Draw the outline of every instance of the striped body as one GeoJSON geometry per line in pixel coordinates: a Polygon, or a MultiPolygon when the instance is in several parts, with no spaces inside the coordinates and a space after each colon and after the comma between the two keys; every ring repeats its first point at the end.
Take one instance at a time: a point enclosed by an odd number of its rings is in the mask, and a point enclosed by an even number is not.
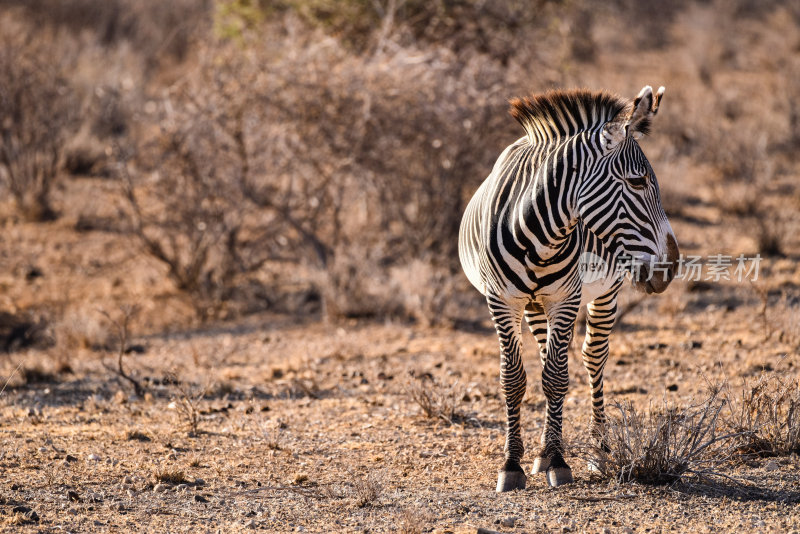
{"type": "Polygon", "coordinates": [[[649,293],[663,291],[669,283],[678,252],[677,244],[662,208],[655,177],[635,138],[647,129],[659,103],[663,88],[655,96],[647,86],[633,103],[605,94],[585,91],[555,92],[512,102],[512,112],[528,133],[502,152],[491,173],[468,203],[461,225],[458,249],[462,266],[471,283],[486,297],[501,345],[501,382],[507,409],[506,461],[498,479],[498,492],[523,487],[526,480],[519,463],[524,452],[520,429],[520,406],[527,382],[520,353],[522,319],[527,323],[539,345],[542,362],[542,388],[547,399],[547,415],[541,448],[537,452],[533,471],[547,471],[549,482],[554,485],[572,481],[571,472],[564,460],[561,433],[563,400],[568,386],[567,352],[579,306],[587,305],[587,335],[583,347],[583,360],[589,373],[593,402],[593,431],[600,440],[603,432],[602,372],[608,353],[608,339],[616,314],[616,297],[625,275],[618,267],[625,261],[640,260],[645,266],[631,277],[635,287],[649,293]],[[605,269],[590,277],[585,270],[587,256],[605,269]],[[648,266],[656,258],[664,262],[663,278],[654,277],[655,270],[648,266]]]}

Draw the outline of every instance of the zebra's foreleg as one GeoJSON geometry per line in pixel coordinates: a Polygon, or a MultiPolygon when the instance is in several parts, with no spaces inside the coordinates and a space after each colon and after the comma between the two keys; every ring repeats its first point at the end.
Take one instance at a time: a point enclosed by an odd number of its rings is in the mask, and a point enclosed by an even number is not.
{"type": "Polygon", "coordinates": [[[572,471],[565,461],[562,437],[562,422],[564,401],[568,388],[569,379],[568,372],[568,347],[571,339],[579,303],[579,296],[577,301],[564,302],[551,309],[546,309],[549,327],[546,359],[542,372],[542,388],[547,401],[547,411],[544,432],[544,445],[539,455],[543,462],[547,463],[547,480],[551,487],[573,482],[572,471]]]}
{"type": "Polygon", "coordinates": [[[525,488],[526,477],[520,463],[524,453],[520,421],[521,405],[526,389],[526,373],[524,369],[520,351],[521,329],[523,306],[516,307],[489,296],[487,299],[500,343],[501,353],[501,385],[505,399],[507,420],[506,440],[504,449],[505,455],[505,462],[498,475],[496,491],[501,492],[525,488]]]}
{"type": "MultiPolygon", "coordinates": [[[[537,342],[539,349],[540,360],[543,368],[546,363],[547,349],[547,339],[548,329],[547,318],[541,304],[531,301],[525,308],[524,318],[530,330],[537,342]]],[[[542,473],[546,472],[550,464],[550,459],[544,455],[544,449],[546,432],[543,431],[541,437],[541,445],[537,450],[533,460],[532,473],[542,473]]]]}
{"type": "Polygon", "coordinates": [[[622,283],[615,286],[612,290],[587,305],[586,333],[582,349],[582,359],[589,376],[589,381],[592,403],[592,411],[591,434],[601,448],[608,450],[605,441],[605,421],[603,383],[603,371],[609,355],[609,337],[615,322],[617,307],[616,298],[622,283]]]}

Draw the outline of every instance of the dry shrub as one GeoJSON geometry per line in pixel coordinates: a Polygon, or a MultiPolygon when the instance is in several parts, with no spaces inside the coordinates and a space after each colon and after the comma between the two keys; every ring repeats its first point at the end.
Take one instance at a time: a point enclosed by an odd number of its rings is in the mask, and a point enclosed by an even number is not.
{"type": "Polygon", "coordinates": [[[405,390],[412,400],[419,406],[426,417],[443,421],[449,424],[453,424],[463,417],[459,412],[459,407],[464,397],[464,391],[457,381],[449,385],[440,384],[426,375],[418,379],[412,377],[405,386],[405,390]]]}
{"type": "Polygon", "coordinates": [[[167,61],[181,61],[189,55],[198,29],[210,26],[212,2],[192,0],[177,0],[170,2],[162,2],[158,0],[105,0],[101,2],[94,0],[6,0],[5,5],[21,8],[36,27],[54,31],[67,30],[73,33],[92,32],[101,44],[108,47],[127,42],[145,58],[145,66],[149,69],[155,68],[167,61]]]}
{"type": "Polygon", "coordinates": [[[745,458],[756,456],[781,456],[796,453],[800,454],[800,384],[794,380],[785,380],[775,374],[764,375],[749,383],[744,383],[740,398],[730,398],[728,411],[724,423],[739,435],[737,442],[737,452],[745,458]]]}
{"type": "Polygon", "coordinates": [[[29,221],[44,221],[56,217],[51,202],[51,192],[57,178],[65,142],[75,129],[78,112],[78,99],[67,77],[76,56],[75,43],[69,40],[58,39],[52,33],[36,31],[37,39],[29,39],[33,29],[23,24],[16,24],[0,18],[2,29],[0,40],[0,184],[6,188],[14,199],[18,213],[29,221]]]}
{"type": "Polygon", "coordinates": [[[191,437],[197,435],[200,421],[200,404],[206,395],[209,387],[200,387],[183,383],[173,376],[171,382],[175,392],[172,397],[170,407],[175,408],[180,425],[187,433],[191,437]]]}
{"type": "Polygon", "coordinates": [[[708,476],[718,474],[714,469],[730,459],[731,450],[725,446],[733,436],[729,434],[721,434],[718,429],[724,401],[720,399],[718,391],[712,391],[707,399],[698,404],[682,409],[664,403],[659,409],[651,409],[645,413],[639,411],[630,403],[614,403],[607,424],[604,447],[591,447],[588,456],[589,462],[596,467],[600,477],[623,482],[639,482],[651,484],[666,484],[675,482],[688,475],[708,476]]]}
{"type": "Polygon", "coordinates": [[[353,502],[357,507],[361,508],[375,505],[381,496],[383,488],[383,484],[380,476],[376,473],[369,473],[364,477],[351,473],[352,479],[352,485],[350,489],[350,494],[353,502]]]}
{"type": "MultiPolygon", "coordinates": [[[[248,44],[248,54],[243,54],[238,44],[216,40],[200,51],[200,67],[175,87],[136,130],[134,146],[119,165],[133,226],[147,253],[164,263],[177,288],[191,295],[201,318],[218,315],[220,305],[247,296],[236,290],[248,281],[263,285],[263,267],[279,271],[284,264],[301,265],[306,269],[288,269],[283,282],[296,282],[299,275],[323,297],[325,313],[334,318],[395,314],[405,303],[387,288],[392,268],[420,257],[451,270],[456,264],[457,233],[464,199],[490,166],[500,144],[492,124],[508,122],[501,109],[494,109],[499,86],[482,81],[496,78],[495,65],[478,57],[453,66],[447,52],[403,49],[367,57],[351,55],[339,42],[286,20],[248,44]]],[[[262,291],[264,301],[277,300],[273,287],[262,291]]]]}
{"type": "Polygon", "coordinates": [[[52,339],[48,332],[48,325],[46,319],[31,313],[20,312],[14,313],[0,310],[0,351],[9,352],[32,346],[45,347],[52,345],[52,339]]]}
{"type": "Polygon", "coordinates": [[[184,471],[180,470],[176,468],[174,469],[158,467],[153,474],[156,483],[162,483],[174,485],[188,483],[189,481],[186,477],[184,471]]]}

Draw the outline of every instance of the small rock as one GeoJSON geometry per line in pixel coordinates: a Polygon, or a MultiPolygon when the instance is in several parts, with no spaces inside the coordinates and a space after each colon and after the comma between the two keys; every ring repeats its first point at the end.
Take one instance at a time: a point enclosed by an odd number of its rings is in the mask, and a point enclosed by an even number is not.
{"type": "Polygon", "coordinates": [[[98,455],[93,453],[87,456],[87,461],[100,461],[101,459],[102,458],[98,455]]]}
{"type": "Polygon", "coordinates": [[[123,479],[123,484],[132,485],[134,482],[133,478],[129,475],[126,475],[123,479]]]}
{"type": "Polygon", "coordinates": [[[764,470],[769,471],[775,471],[780,469],[780,465],[776,462],[774,460],[770,460],[764,467],[764,470]]]}
{"type": "Polygon", "coordinates": [[[625,527],[621,530],[622,534],[633,534],[634,532],[634,530],[630,527],[625,527]]]}
{"type": "Polygon", "coordinates": [[[500,524],[501,526],[511,528],[509,527],[514,527],[518,519],[518,518],[513,516],[509,516],[502,519],[501,518],[500,524]]]}
{"type": "Polygon", "coordinates": [[[45,447],[41,447],[38,449],[39,453],[45,453],[49,450],[45,447]]]}
{"type": "Polygon", "coordinates": [[[204,496],[199,494],[195,494],[194,497],[193,496],[195,502],[204,503],[206,503],[210,501],[205,497],[204,496]]]}
{"type": "Polygon", "coordinates": [[[67,497],[68,501],[73,502],[80,502],[81,500],[79,495],[76,491],[72,490],[68,490],[70,491],[67,491],[67,497]]]}
{"type": "Polygon", "coordinates": [[[676,384],[672,384],[668,386],[667,387],[666,389],[671,392],[674,392],[678,390],[678,385],[676,384]]]}
{"type": "Polygon", "coordinates": [[[66,463],[75,462],[79,459],[78,458],[72,455],[69,454],[68,453],[64,459],[65,464],[66,463]]]}
{"type": "Polygon", "coordinates": [[[90,493],[87,497],[87,501],[90,502],[103,502],[104,499],[102,494],[98,493],[90,493]]]}
{"type": "Polygon", "coordinates": [[[158,493],[165,492],[169,490],[169,486],[167,484],[159,483],[154,486],[153,491],[158,493]]]}
{"type": "Polygon", "coordinates": [[[127,493],[128,496],[132,498],[136,496],[136,492],[132,489],[128,489],[126,493],[127,493]]]}
{"type": "Polygon", "coordinates": [[[201,478],[196,478],[194,482],[194,485],[197,486],[202,486],[206,484],[206,482],[201,478]]]}
{"type": "Polygon", "coordinates": [[[256,524],[254,520],[251,520],[246,523],[245,524],[245,528],[254,529],[256,528],[256,524]]]}
{"type": "Polygon", "coordinates": [[[186,491],[189,487],[189,485],[184,483],[182,483],[175,487],[176,491],[181,492],[186,491]]]}

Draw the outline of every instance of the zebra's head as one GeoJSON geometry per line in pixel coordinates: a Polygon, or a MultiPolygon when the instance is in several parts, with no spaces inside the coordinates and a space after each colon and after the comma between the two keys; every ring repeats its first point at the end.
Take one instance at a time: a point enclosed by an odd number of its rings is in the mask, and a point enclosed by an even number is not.
{"type": "Polygon", "coordinates": [[[648,133],[651,121],[657,112],[665,88],[661,86],[655,94],[650,86],[645,86],[633,102],[620,111],[597,131],[595,141],[600,145],[600,156],[594,163],[589,179],[583,181],[579,189],[577,206],[580,218],[587,227],[599,237],[617,259],[630,262],[634,268],[630,271],[635,289],[649,293],[659,293],[665,290],[674,276],[679,255],[677,241],[662,206],[657,180],[654,172],[637,141],[643,135],[648,133]]]}

